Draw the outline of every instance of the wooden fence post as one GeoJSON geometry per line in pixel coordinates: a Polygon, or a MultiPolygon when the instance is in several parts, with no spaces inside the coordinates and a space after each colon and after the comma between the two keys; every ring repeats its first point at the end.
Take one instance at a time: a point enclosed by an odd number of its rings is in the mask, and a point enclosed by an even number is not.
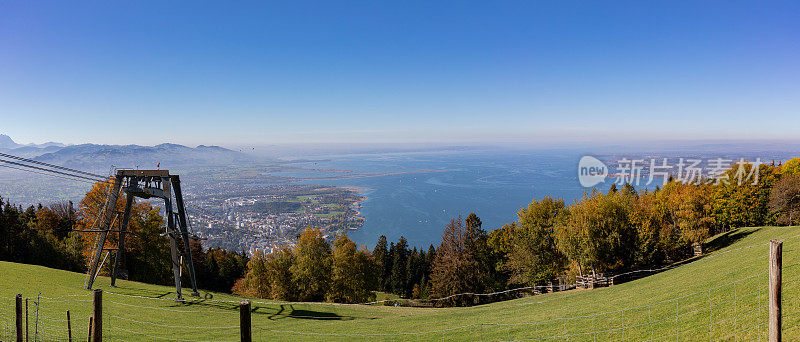
{"type": "Polygon", "coordinates": [[[25,341],[28,342],[29,340],[29,299],[25,297],[25,341]]]}
{"type": "Polygon", "coordinates": [[[251,306],[249,299],[244,301],[240,302],[240,338],[241,342],[252,342],[251,327],[251,314],[250,310],[251,306]]]}
{"type": "Polygon", "coordinates": [[[93,317],[90,316],[89,319],[88,325],[87,342],[91,342],[92,340],[93,321],[93,317]]]}
{"type": "Polygon", "coordinates": [[[782,241],[773,239],[770,243],[769,268],[769,342],[781,342],[781,293],[782,271],[782,241]]]}
{"type": "Polygon", "coordinates": [[[66,310],[67,323],[68,337],[68,342],[72,342],[71,323],[70,311],[68,310],[66,310]]]}
{"type": "Polygon", "coordinates": [[[16,326],[16,342],[23,342],[22,314],[22,295],[17,293],[16,298],[15,304],[16,326]]]}
{"type": "Polygon", "coordinates": [[[95,342],[102,342],[102,289],[94,289],[93,312],[93,333],[92,340],[95,342]]]}

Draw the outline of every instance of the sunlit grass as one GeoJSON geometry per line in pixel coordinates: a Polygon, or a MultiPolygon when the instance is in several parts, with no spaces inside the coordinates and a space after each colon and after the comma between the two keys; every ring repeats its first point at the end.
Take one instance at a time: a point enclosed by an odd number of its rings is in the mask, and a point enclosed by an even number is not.
{"type": "MultiPolygon", "coordinates": [[[[782,239],[800,234],[800,228],[739,228],[710,242],[710,246],[724,246],[707,256],[691,263],[631,282],[594,290],[576,290],[529,297],[468,308],[412,308],[384,306],[341,306],[314,304],[253,304],[252,318],[254,339],[258,341],[289,340],[384,340],[388,341],[467,340],[502,340],[539,339],[582,341],[662,340],[671,341],[719,340],[742,341],[766,338],[766,298],[768,241],[775,238],[782,239]]],[[[104,293],[104,328],[106,338],[126,340],[153,340],[159,338],[177,338],[195,340],[238,340],[238,302],[242,297],[202,291],[202,298],[226,301],[194,300],[184,303],[173,302],[175,288],[119,280],[117,288],[108,288],[108,278],[100,277],[95,286],[106,291],[159,299],[127,297],[104,293]]],[[[13,326],[13,297],[17,292],[30,299],[31,335],[34,331],[35,299],[39,293],[46,298],[40,300],[38,330],[48,340],[66,339],[65,310],[70,309],[73,319],[73,336],[85,341],[92,294],[82,288],[85,275],[29,265],[0,262],[0,340],[8,340],[13,326]]],[[[784,242],[784,323],[786,340],[800,339],[800,248],[800,236],[784,242]]]]}

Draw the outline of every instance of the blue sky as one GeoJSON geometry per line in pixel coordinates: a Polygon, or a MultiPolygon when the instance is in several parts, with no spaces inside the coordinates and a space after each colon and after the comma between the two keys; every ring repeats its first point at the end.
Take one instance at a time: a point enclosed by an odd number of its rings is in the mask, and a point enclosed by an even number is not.
{"type": "Polygon", "coordinates": [[[0,1],[0,131],[23,143],[53,140],[70,143],[155,144],[166,141],[185,144],[254,145],[307,142],[445,142],[450,143],[678,140],[687,139],[797,139],[800,128],[800,2],[678,1],[495,2],[489,1],[373,1],[351,2],[299,1],[238,3],[158,2],[0,1]]]}

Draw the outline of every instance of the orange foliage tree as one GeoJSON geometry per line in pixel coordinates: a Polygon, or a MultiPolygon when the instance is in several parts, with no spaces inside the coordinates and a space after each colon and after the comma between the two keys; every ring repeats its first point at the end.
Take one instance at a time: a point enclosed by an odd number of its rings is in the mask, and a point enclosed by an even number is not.
{"type": "MultiPolygon", "coordinates": [[[[168,284],[171,280],[171,266],[168,240],[159,235],[164,231],[164,220],[160,213],[160,209],[146,202],[138,203],[135,200],[131,210],[131,216],[127,229],[129,233],[126,237],[126,249],[123,260],[121,277],[139,281],[162,284],[168,284]]],[[[113,185],[113,177],[105,182],[97,182],[79,203],[78,218],[76,225],[76,230],[97,230],[101,228],[103,211],[113,185]]],[[[98,238],[100,233],[91,232],[84,235],[83,254],[88,264],[93,256],[98,238]]],[[[118,214],[113,221],[112,229],[118,229],[124,208],[126,197],[123,192],[112,207],[118,214]]],[[[106,242],[106,248],[118,248],[118,233],[109,233],[106,242]]],[[[113,253],[111,253],[100,273],[107,275],[113,262],[113,253]]]]}

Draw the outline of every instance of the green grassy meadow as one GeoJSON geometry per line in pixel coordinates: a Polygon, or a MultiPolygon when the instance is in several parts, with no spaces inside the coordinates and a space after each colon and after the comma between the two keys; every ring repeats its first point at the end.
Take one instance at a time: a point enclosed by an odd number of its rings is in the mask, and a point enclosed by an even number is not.
{"type": "MultiPolygon", "coordinates": [[[[526,340],[612,341],[656,340],[671,341],[742,341],[766,339],[767,268],[768,244],[770,239],[785,239],[783,250],[783,284],[784,340],[800,340],[800,227],[739,228],[713,238],[706,244],[713,252],[690,263],[623,284],[592,290],[576,290],[540,295],[466,308],[414,308],[377,305],[338,305],[282,303],[253,299],[252,323],[254,341],[357,341],[526,340]]],[[[104,290],[104,337],[109,340],[201,340],[238,341],[238,304],[243,298],[231,295],[201,291],[201,298],[179,303],[174,301],[174,288],[119,280],[117,288],[109,288],[109,278],[99,277],[94,287],[104,290]]],[[[14,297],[18,292],[29,299],[30,336],[36,331],[40,340],[67,340],[65,310],[71,310],[73,335],[78,340],[86,340],[88,318],[91,312],[91,293],[82,287],[86,275],[37,266],[0,262],[0,340],[7,341],[13,337],[14,297]],[[34,303],[40,295],[38,308],[34,303]]]]}

